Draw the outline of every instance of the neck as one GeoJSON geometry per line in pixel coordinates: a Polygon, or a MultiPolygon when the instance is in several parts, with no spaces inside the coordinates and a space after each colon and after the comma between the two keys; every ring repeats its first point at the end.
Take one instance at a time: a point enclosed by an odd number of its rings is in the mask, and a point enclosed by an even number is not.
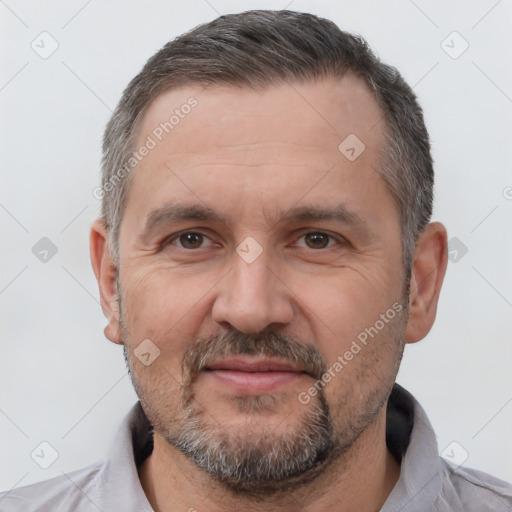
{"type": "Polygon", "coordinates": [[[324,472],[310,483],[290,492],[258,499],[246,498],[231,494],[155,432],[153,452],[138,469],[140,480],[148,500],[156,512],[170,512],[176,510],[185,510],[205,512],[257,511],[290,512],[300,510],[315,512],[331,509],[343,512],[357,510],[363,512],[372,512],[380,510],[400,476],[400,466],[387,449],[385,437],[385,417],[386,407],[384,406],[376,419],[359,437],[349,450],[329,465],[324,472]]]}

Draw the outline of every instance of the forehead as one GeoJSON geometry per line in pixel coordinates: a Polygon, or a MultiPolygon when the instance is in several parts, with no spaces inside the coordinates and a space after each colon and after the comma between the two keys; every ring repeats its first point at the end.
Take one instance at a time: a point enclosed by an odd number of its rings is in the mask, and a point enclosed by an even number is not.
{"type": "Polygon", "coordinates": [[[250,204],[267,215],[268,211],[289,207],[310,189],[308,199],[337,195],[344,189],[346,202],[368,199],[370,191],[387,194],[386,186],[376,172],[379,166],[383,124],[381,111],[371,92],[362,80],[348,74],[341,79],[327,78],[313,82],[278,84],[258,89],[218,85],[206,87],[191,86],[169,91],[158,96],[148,108],[138,128],[135,149],[151,146],[132,173],[126,211],[135,206],[138,216],[146,218],[161,205],[181,199],[195,199],[210,206],[215,205],[236,211],[247,210],[250,204]]]}
{"type": "Polygon", "coordinates": [[[367,145],[375,145],[380,141],[382,113],[373,95],[365,83],[352,74],[347,74],[341,78],[325,78],[315,81],[276,84],[254,90],[247,87],[212,85],[205,87],[193,86],[172,90],[159,95],[149,106],[138,129],[138,142],[143,142],[143,137],[151,133],[158,143],[163,138],[167,147],[185,148],[190,146],[205,151],[212,145],[231,143],[238,144],[245,142],[251,144],[267,141],[302,143],[324,149],[327,144],[336,146],[349,135],[354,134],[367,145]],[[190,132],[197,129],[200,122],[201,132],[189,139],[190,132]],[[172,133],[174,137],[166,137],[172,133]]]}

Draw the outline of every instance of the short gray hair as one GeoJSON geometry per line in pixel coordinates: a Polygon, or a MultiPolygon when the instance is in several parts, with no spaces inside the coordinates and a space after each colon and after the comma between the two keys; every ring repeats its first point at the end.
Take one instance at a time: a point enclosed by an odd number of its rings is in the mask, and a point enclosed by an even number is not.
{"type": "Polygon", "coordinates": [[[341,31],[333,22],[311,14],[288,11],[255,10],[222,16],[208,23],[203,24],[167,43],[147,61],[141,72],[130,82],[106,127],[103,142],[102,177],[102,218],[109,232],[109,245],[115,265],[119,263],[119,233],[130,177],[127,163],[133,155],[137,127],[152,101],[162,93],[183,86],[219,84],[256,88],[284,82],[311,81],[326,77],[341,77],[349,71],[365,82],[372,92],[383,113],[385,141],[381,150],[381,166],[377,170],[397,202],[401,218],[402,258],[408,286],[417,237],[428,223],[432,215],[434,175],[429,138],[425,125],[422,110],[412,89],[394,67],[382,63],[361,36],[341,31]]]}

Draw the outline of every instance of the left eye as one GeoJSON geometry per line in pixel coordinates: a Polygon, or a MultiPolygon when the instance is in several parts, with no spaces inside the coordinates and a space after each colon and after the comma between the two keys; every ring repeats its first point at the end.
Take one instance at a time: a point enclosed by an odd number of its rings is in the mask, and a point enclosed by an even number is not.
{"type": "Polygon", "coordinates": [[[323,232],[308,232],[300,237],[300,239],[304,239],[306,247],[313,249],[324,249],[328,247],[331,240],[335,244],[336,242],[333,236],[323,232]]]}

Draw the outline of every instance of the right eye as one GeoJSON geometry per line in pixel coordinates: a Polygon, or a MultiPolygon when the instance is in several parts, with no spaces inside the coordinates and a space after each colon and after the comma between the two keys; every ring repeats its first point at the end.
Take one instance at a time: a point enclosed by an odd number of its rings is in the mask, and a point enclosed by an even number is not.
{"type": "Polygon", "coordinates": [[[178,233],[171,235],[165,239],[162,245],[164,247],[170,245],[176,245],[181,248],[187,250],[191,250],[198,249],[202,248],[203,242],[210,239],[203,234],[198,232],[192,231],[183,231],[178,233]]]}

